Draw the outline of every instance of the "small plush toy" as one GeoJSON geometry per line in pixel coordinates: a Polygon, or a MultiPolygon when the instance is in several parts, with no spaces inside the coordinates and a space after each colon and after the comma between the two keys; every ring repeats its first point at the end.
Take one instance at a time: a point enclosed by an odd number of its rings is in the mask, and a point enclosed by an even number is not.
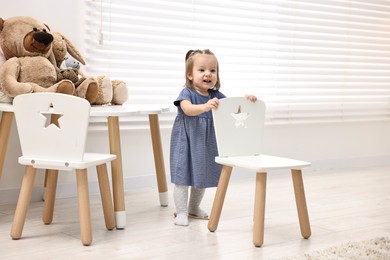
{"type": "Polygon", "coordinates": [[[64,63],[65,61],[65,66],[68,68],[73,68],[80,69],[80,62],[76,60],[69,57],[65,57],[64,63]]]}
{"type": "MultiPolygon", "coordinates": [[[[55,92],[75,95],[75,87],[73,82],[67,79],[59,80],[57,78],[59,69],[56,64],[56,60],[52,48],[54,38],[50,31],[49,27],[41,22],[31,17],[25,16],[16,16],[4,20],[0,17],[0,47],[6,60],[0,68],[0,92],[12,98],[20,94],[35,92],[55,92]]],[[[84,91],[79,93],[82,98],[96,99],[98,90],[97,82],[91,79],[83,81],[78,88],[84,91]]]]}
{"type": "Polygon", "coordinates": [[[68,79],[73,82],[76,88],[84,81],[86,80],[86,78],[79,75],[78,70],[79,69],[68,67],[70,68],[62,69],[60,70],[57,77],[59,81],[63,80],[64,79],[68,79]]]}
{"type": "Polygon", "coordinates": [[[100,93],[98,81],[97,82],[95,78],[86,78],[80,75],[79,74],[79,70],[74,68],[68,68],[64,69],[60,69],[57,77],[59,82],[60,81],[66,79],[72,81],[75,87],[75,92],[76,96],[82,97],[86,99],[92,104],[96,104],[97,101],[100,93]],[[84,87],[88,85],[88,88],[84,87]]]}
{"type": "MultiPolygon", "coordinates": [[[[124,103],[128,100],[128,90],[127,86],[125,82],[120,80],[112,80],[106,76],[96,76],[94,77],[98,84],[98,90],[97,97],[91,104],[101,105],[110,104],[116,105],[120,105],[124,103]]],[[[88,79],[89,77],[84,75],[81,71],[80,64],[86,65],[83,57],[71,41],[68,40],[65,36],[58,32],[54,32],[53,51],[54,55],[56,58],[56,63],[58,68],[64,67],[65,62],[65,68],[77,68],[80,75],[88,79]]],[[[82,89],[77,88],[75,92],[82,92],[82,89]]]]}

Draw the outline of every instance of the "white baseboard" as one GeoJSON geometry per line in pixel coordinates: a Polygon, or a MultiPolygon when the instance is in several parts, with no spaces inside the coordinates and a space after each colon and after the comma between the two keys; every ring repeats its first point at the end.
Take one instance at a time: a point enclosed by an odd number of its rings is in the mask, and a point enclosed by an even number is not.
{"type": "Polygon", "coordinates": [[[379,156],[365,157],[346,158],[342,159],[324,160],[319,160],[312,162],[312,168],[315,170],[322,170],[337,169],[354,168],[367,167],[386,166],[390,166],[390,155],[383,155],[379,156]]]}
{"type": "MultiPolygon", "coordinates": [[[[157,185],[156,176],[152,175],[146,176],[140,176],[128,177],[124,179],[124,185],[125,191],[133,189],[149,187],[156,187],[157,185]]],[[[77,197],[77,190],[76,183],[59,183],[57,187],[56,198],[62,198],[77,197]]],[[[19,189],[6,189],[0,190],[0,205],[12,204],[16,204],[19,194],[19,189]]],[[[34,186],[31,199],[31,202],[43,201],[44,187],[34,186]]],[[[89,181],[89,191],[90,195],[95,195],[99,194],[99,187],[97,181],[89,181]]]]}
{"type": "MultiPolygon", "coordinates": [[[[156,187],[157,185],[156,177],[153,175],[149,175],[145,176],[137,176],[125,177],[124,182],[124,187],[125,191],[134,189],[150,187],[156,187]]],[[[77,189],[75,183],[69,183],[65,184],[59,184],[57,188],[56,197],[59,198],[66,198],[73,197],[77,196],[77,189]]],[[[89,191],[90,195],[99,195],[99,187],[97,181],[89,181],[89,191]]],[[[111,189],[112,192],[112,186],[111,189]]]]}
{"type": "MultiPolygon", "coordinates": [[[[0,190],[0,205],[13,204],[17,205],[16,204],[17,201],[19,196],[19,189],[2,189],[4,190],[0,190]]],[[[33,187],[32,195],[31,198],[31,202],[42,201],[43,199],[43,187],[33,187]]]]}

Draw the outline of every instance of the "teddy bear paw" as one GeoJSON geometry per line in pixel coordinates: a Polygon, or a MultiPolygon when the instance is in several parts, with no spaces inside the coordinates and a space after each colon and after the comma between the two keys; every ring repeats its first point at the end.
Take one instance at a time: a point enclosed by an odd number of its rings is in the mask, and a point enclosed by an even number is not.
{"type": "Polygon", "coordinates": [[[73,95],[75,91],[75,87],[73,83],[71,81],[67,80],[63,80],[63,81],[59,83],[56,91],[57,93],[61,93],[66,94],[73,95]]]}
{"type": "Polygon", "coordinates": [[[98,96],[99,92],[99,87],[97,83],[98,82],[92,81],[94,82],[89,83],[85,97],[89,102],[90,104],[94,104],[98,96]]]}
{"type": "Polygon", "coordinates": [[[117,105],[121,105],[125,103],[128,99],[128,88],[125,82],[121,80],[113,80],[112,82],[113,90],[113,94],[112,103],[117,105]]]}

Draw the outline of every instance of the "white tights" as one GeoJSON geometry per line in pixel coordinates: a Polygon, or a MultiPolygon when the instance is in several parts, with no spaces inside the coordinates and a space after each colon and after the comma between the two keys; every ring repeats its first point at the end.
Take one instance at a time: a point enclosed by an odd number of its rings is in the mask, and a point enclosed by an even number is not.
{"type": "Polygon", "coordinates": [[[206,212],[199,208],[201,202],[205,192],[205,188],[201,189],[191,187],[191,191],[189,204],[187,209],[188,195],[188,186],[180,185],[174,185],[174,200],[177,214],[174,223],[181,226],[188,226],[188,215],[197,218],[207,218],[208,216],[206,212]]]}

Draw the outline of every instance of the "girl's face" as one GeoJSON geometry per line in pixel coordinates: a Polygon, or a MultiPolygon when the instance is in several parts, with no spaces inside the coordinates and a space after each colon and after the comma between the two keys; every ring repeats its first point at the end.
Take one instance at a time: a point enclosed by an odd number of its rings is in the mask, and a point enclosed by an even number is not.
{"type": "Polygon", "coordinates": [[[193,88],[199,93],[203,95],[209,95],[208,90],[214,88],[218,78],[217,76],[218,70],[217,65],[217,61],[214,55],[204,54],[196,54],[193,58],[193,67],[191,72],[187,75],[188,79],[192,81],[193,88]]]}

